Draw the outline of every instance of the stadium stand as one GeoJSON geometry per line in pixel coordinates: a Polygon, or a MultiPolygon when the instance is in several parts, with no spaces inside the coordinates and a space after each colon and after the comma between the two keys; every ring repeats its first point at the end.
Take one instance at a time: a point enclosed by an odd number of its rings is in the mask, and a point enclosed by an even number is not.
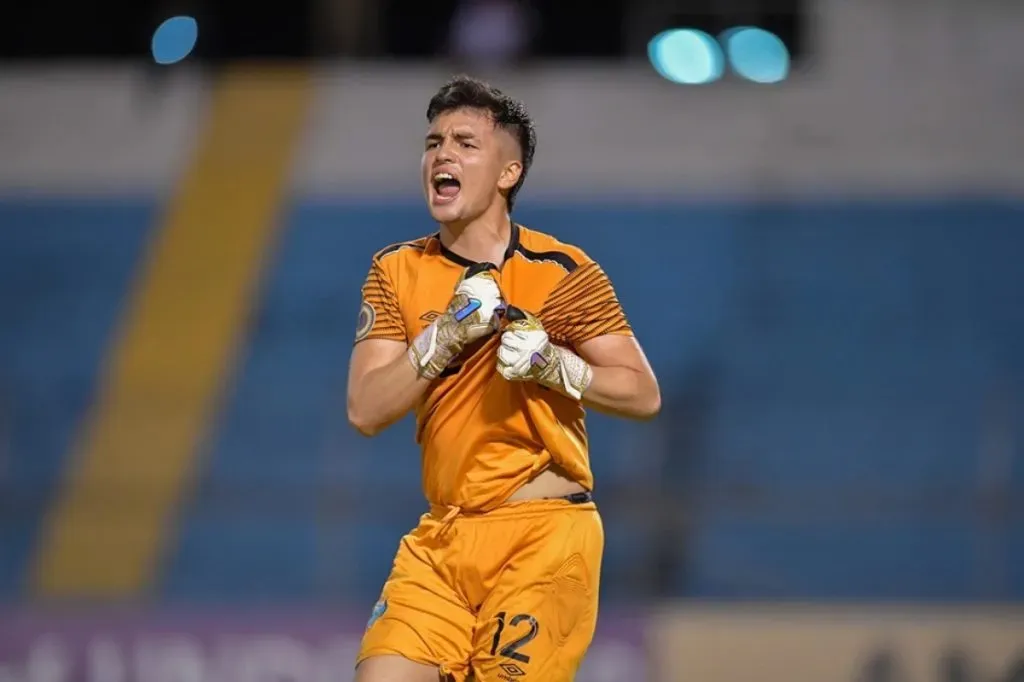
{"type": "MultiPolygon", "coordinates": [[[[664,589],[696,597],[967,599],[981,594],[972,559],[980,428],[988,402],[1001,383],[1023,381],[1024,317],[1014,310],[1016,292],[1024,291],[1024,270],[1011,262],[1024,248],[1017,205],[963,202],[956,204],[709,206],[604,209],[568,204],[524,207],[522,219],[584,245],[610,272],[669,394],[686,395],[694,368],[708,367],[702,438],[686,443],[667,414],[654,430],[594,417],[593,458],[607,517],[606,593],[611,600],[635,594],[659,539],[633,493],[667,479],[663,494],[683,498],[689,530],[675,542],[693,543],[664,589]],[[669,316],[659,316],[643,274],[654,266],[679,282],[669,316]],[[632,241],[652,248],[620,248],[624,228],[632,241]],[[624,475],[626,461],[638,463],[631,478],[624,475]]],[[[378,591],[398,538],[421,511],[417,455],[408,423],[374,440],[362,439],[344,423],[345,366],[362,279],[370,256],[380,245],[430,231],[417,205],[359,206],[311,202],[294,205],[263,283],[225,403],[180,513],[160,575],[160,591],[171,601],[325,599],[363,603],[378,591]]],[[[0,597],[18,595],[35,533],[91,395],[100,362],[145,242],[153,206],[138,204],[0,202],[0,250],[0,383],[8,403],[18,405],[9,447],[33,456],[10,458],[0,475],[3,542],[10,548],[0,569],[0,597]]],[[[1024,490],[1024,472],[1016,468],[1011,493],[1024,490]]],[[[1024,596],[1024,576],[1014,574],[1013,585],[1024,596]]],[[[1024,537],[1018,524],[1004,532],[1024,537]]]]}
{"type": "Polygon", "coordinates": [[[0,511],[0,595],[10,599],[20,594],[27,563],[42,519],[66,464],[66,455],[94,391],[105,348],[116,331],[115,326],[157,209],[154,201],[90,201],[20,200],[0,202],[0,344],[0,511]]]}

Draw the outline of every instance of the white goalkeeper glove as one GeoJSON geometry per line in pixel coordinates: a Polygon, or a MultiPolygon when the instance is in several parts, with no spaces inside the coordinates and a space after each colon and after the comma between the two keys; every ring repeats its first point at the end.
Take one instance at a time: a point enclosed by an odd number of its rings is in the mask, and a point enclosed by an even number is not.
{"type": "Polygon", "coordinates": [[[409,359],[420,375],[431,380],[436,379],[465,346],[496,331],[499,324],[499,317],[505,305],[491,266],[487,263],[467,268],[460,279],[453,296],[444,314],[437,318],[413,340],[408,352],[409,359]]]}
{"type": "Polygon", "coordinates": [[[512,381],[533,381],[580,401],[592,379],[592,369],[588,363],[569,349],[552,344],[540,321],[534,316],[510,305],[505,312],[508,323],[501,337],[497,362],[498,372],[506,379],[512,381]]]}

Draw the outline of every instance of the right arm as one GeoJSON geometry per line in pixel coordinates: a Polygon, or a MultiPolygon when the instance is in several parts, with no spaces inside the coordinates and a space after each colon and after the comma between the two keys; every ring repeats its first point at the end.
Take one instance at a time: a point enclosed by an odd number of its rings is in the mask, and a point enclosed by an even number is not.
{"type": "Polygon", "coordinates": [[[369,436],[376,435],[408,413],[430,383],[429,379],[422,378],[409,359],[409,336],[402,318],[395,285],[380,259],[375,258],[362,288],[362,303],[359,308],[359,322],[355,334],[355,343],[348,365],[348,420],[360,434],[369,436]]]}
{"type": "Polygon", "coordinates": [[[429,380],[421,377],[408,357],[408,339],[407,330],[401,313],[397,288],[393,280],[379,259],[375,257],[361,291],[362,299],[354,346],[350,360],[347,393],[347,414],[350,422],[362,435],[373,436],[400,419],[410,410],[429,384],[429,380]]]}
{"type": "Polygon", "coordinates": [[[420,375],[409,359],[407,346],[404,342],[383,338],[370,338],[357,343],[352,352],[350,363],[347,394],[347,412],[350,423],[364,436],[375,435],[400,419],[411,409],[430,383],[430,380],[420,375]]]}
{"type": "Polygon", "coordinates": [[[356,336],[356,344],[351,355],[347,394],[347,412],[350,423],[363,435],[373,436],[404,416],[467,343],[493,332],[497,327],[496,310],[502,303],[500,292],[492,274],[486,269],[464,274],[445,313],[431,323],[409,345],[395,287],[381,263],[376,258],[362,290],[363,299],[356,336]]]}

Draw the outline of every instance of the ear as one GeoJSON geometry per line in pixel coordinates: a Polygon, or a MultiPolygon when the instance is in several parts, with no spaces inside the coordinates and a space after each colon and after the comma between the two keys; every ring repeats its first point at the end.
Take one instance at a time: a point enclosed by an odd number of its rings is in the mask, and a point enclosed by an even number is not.
{"type": "Polygon", "coordinates": [[[516,184],[519,180],[522,174],[522,163],[517,160],[510,160],[504,167],[498,181],[499,188],[503,191],[510,191],[516,184]]]}

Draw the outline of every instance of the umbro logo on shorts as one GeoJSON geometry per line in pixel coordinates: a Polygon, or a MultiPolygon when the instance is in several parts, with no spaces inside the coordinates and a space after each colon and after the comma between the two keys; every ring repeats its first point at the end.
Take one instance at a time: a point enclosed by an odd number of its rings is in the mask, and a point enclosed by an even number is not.
{"type": "Polygon", "coordinates": [[[500,679],[508,681],[524,676],[526,672],[516,664],[512,663],[503,663],[499,666],[504,673],[499,675],[500,679]]]}

